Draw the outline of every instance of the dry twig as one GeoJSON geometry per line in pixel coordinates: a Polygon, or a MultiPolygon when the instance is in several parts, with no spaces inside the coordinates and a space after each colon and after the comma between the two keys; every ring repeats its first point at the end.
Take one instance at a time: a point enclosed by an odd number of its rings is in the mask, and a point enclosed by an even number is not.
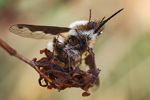
{"type": "Polygon", "coordinates": [[[79,87],[86,91],[81,95],[86,96],[90,95],[88,89],[93,86],[94,83],[97,78],[100,71],[101,70],[94,68],[96,69],[91,69],[86,72],[82,71],[79,67],[73,66],[71,68],[69,67],[62,67],[64,63],[59,61],[56,57],[54,57],[52,52],[47,49],[41,50],[40,53],[45,53],[46,57],[41,58],[38,62],[35,57],[33,60],[29,60],[23,56],[18,53],[17,52],[17,51],[12,48],[3,41],[0,38],[0,46],[6,50],[11,56],[14,56],[26,63],[28,64],[37,71],[40,75],[39,82],[40,86],[45,87],[49,88],[47,89],[52,89],[52,88],[60,90],[63,90],[69,87],[79,87]],[[45,84],[42,83],[42,80],[44,80],[45,84]]]}

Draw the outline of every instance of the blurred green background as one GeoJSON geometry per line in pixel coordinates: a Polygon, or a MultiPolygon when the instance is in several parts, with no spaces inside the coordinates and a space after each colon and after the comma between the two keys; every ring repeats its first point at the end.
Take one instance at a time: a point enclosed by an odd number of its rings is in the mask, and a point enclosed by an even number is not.
{"type": "Polygon", "coordinates": [[[63,91],[59,92],[56,90],[47,90],[46,88],[40,87],[37,80],[39,76],[34,69],[33,69],[28,65],[14,57],[12,57],[5,52],[1,47],[0,50],[0,100],[78,100],[76,99],[85,100],[150,100],[150,33],[150,0],[0,0],[0,38],[2,39],[14,48],[20,53],[26,57],[30,59],[35,57],[39,58],[45,55],[40,55],[39,52],[42,49],[46,48],[48,40],[38,40],[26,38],[21,37],[9,32],[9,27],[14,24],[31,24],[55,26],[69,26],[69,24],[77,20],[88,20],[89,16],[89,9],[92,8],[92,20],[99,20],[106,16],[106,19],[115,12],[121,8],[125,8],[124,10],[108,22],[106,25],[102,35],[99,38],[95,45],[94,49],[96,56],[96,62],[97,66],[101,69],[100,77],[101,83],[100,87],[91,89],[92,94],[88,97],[82,97],[81,95],[83,91],[81,89],[75,88],[67,89],[63,91]]]}

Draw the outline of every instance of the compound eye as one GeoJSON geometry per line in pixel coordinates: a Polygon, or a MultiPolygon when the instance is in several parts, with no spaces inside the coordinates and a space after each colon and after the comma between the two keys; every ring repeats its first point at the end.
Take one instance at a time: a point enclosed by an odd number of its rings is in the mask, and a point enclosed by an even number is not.
{"type": "Polygon", "coordinates": [[[88,24],[91,29],[95,27],[96,23],[94,21],[90,21],[88,24]]]}
{"type": "Polygon", "coordinates": [[[94,23],[94,21],[90,21],[90,23],[94,23]]]}
{"type": "Polygon", "coordinates": [[[89,25],[91,25],[95,22],[93,21],[88,22],[89,25]]]}

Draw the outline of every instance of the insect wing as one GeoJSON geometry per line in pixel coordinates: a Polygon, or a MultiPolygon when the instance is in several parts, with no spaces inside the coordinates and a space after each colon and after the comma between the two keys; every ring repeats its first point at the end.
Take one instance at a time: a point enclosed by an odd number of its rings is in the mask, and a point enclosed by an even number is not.
{"type": "Polygon", "coordinates": [[[55,36],[60,33],[68,32],[70,29],[71,28],[63,27],[47,26],[30,25],[24,24],[17,24],[12,26],[11,26],[9,30],[10,30],[10,32],[14,33],[21,36],[30,38],[41,39],[51,39],[55,36]]]}

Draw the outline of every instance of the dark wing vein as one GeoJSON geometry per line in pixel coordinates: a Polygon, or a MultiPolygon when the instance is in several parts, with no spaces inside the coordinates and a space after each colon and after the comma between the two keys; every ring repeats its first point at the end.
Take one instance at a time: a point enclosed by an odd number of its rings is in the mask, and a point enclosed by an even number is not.
{"type": "Polygon", "coordinates": [[[17,24],[10,27],[10,32],[14,33],[21,36],[26,37],[40,39],[50,39],[57,35],[57,34],[67,32],[71,29],[70,28],[64,27],[47,26],[45,26],[31,25],[23,24],[17,24]]]}

